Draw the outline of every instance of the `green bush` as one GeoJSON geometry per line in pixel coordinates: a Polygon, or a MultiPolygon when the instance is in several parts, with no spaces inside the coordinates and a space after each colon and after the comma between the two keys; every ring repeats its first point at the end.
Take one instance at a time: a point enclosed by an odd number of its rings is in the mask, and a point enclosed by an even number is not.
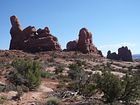
{"type": "Polygon", "coordinates": [[[95,92],[96,89],[95,84],[90,77],[84,70],[80,61],[79,60],[77,64],[77,62],[73,64],[70,64],[69,69],[70,69],[68,73],[68,75],[71,79],[72,81],[69,83],[67,88],[71,90],[69,91],[72,91],[79,92],[77,93],[86,97],[88,97],[92,96],[95,92]]]}
{"type": "Polygon", "coordinates": [[[96,92],[96,87],[94,83],[87,83],[89,82],[82,84],[83,83],[79,83],[79,81],[75,81],[70,83],[69,84],[67,88],[71,91],[79,92],[78,93],[78,94],[86,97],[90,97],[93,96],[96,92]]]}
{"type": "Polygon", "coordinates": [[[47,61],[52,62],[56,61],[55,60],[56,57],[57,59],[57,55],[55,51],[53,51],[50,56],[52,57],[47,61]]]}
{"type": "Polygon", "coordinates": [[[3,92],[5,88],[5,85],[0,85],[0,92],[3,92]]]}
{"type": "Polygon", "coordinates": [[[35,102],[35,105],[63,105],[61,101],[62,100],[57,99],[59,98],[53,97],[49,97],[46,102],[41,102],[39,101],[35,102]]]}
{"type": "Polygon", "coordinates": [[[131,75],[125,74],[127,75],[123,77],[123,83],[122,87],[123,85],[122,91],[122,95],[120,99],[123,101],[125,101],[126,104],[128,104],[132,101],[135,101],[140,98],[140,75],[131,75]]]}
{"type": "Polygon", "coordinates": [[[85,65],[86,63],[86,61],[76,60],[76,64],[79,66],[85,65]]]}
{"type": "Polygon", "coordinates": [[[54,77],[54,73],[53,73],[46,71],[41,71],[41,77],[44,78],[53,78],[54,77]]]}
{"type": "Polygon", "coordinates": [[[10,83],[6,85],[4,90],[5,92],[12,91],[16,91],[17,88],[14,84],[10,83]]]}
{"type": "Polygon", "coordinates": [[[7,97],[5,96],[0,96],[0,104],[3,105],[5,105],[3,104],[7,101],[7,97]]]}
{"type": "Polygon", "coordinates": [[[68,72],[68,77],[69,77],[73,80],[80,80],[82,77],[82,73],[83,75],[84,71],[82,67],[75,63],[74,64],[70,64],[69,67],[70,70],[68,72]]]}
{"type": "Polygon", "coordinates": [[[94,83],[87,83],[83,85],[83,89],[82,87],[80,91],[82,95],[86,97],[90,97],[94,95],[96,92],[96,87],[94,83]]]}
{"type": "Polygon", "coordinates": [[[132,102],[134,102],[138,99],[140,98],[140,76],[138,75],[130,75],[126,74],[124,77],[120,78],[118,76],[114,75],[108,71],[103,72],[100,76],[100,74],[96,74],[95,77],[94,76],[97,86],[97,88],[102,92],[104,93],[104,97],[108,103],[113,103],[113,102],[121,100],[122,101],[128,105],[129,104],[132,102]]]}
{"type": "Polygon", "coordinates": [[[55,97],[50,97],[49,99],[48,97],[47,103],[44,105],[62,105],[61,101],[57,98],[55,97]]]}
{"type": "Polygon", "coordinates": [[[58,74],[63,72],[64,70],[64,65],[60,65],[56,67],[55,70],[55,74],[58,74]]]}
{"type": "Polygon", "coordinates": [[[103,75],[97,74],[96,77],[97,81],[96,79],[97,87],[98,88],[104,93],[104,97],[108,103],[111,103],[117,100],[121,93],[121,87],[122,89],[121,84],[121,83],[118,77],[114,75],[108,71],[106,71],[101,74],[103,75]]]}
{"type": "Polygon", "coordinates": [[[72,80],[68,82],[67,88],[71,91],[79,92],[77,93],[86,97],[90,97],[94,95],[97,91],[99,91],[103,93],[103,98],[105,102],[114,104],[113,103],[121,101],[127,105],[131,104],[131,103],[135,102],[140,99],[140,77],[139,73],[135,74],[127,74],[123,77],[120,77],[111,73],[112,69],[108,66],[104,66],[102,69],[102,74],[97,73],[97,74],[90,75],[85,72],[83,68],[83,64],[82,66],[81,63],[73,63],[75,64],[70,64],[69,69],[70,69],[68,72],[68,77],[72,80]]]}
{"type": "Polygon", "coordinates": [[[15,85],[15,86],[19,86],[24,85],[29,88],[29,90],[35,89],[40,85],[41,81],[41,74],[40,70],[41,68],[40,64],[36,61],[31,60],[17,59],[18,60],[14,60],[11,65],[15,68],[15,70],[11,72],[10,72],[8,77],[9,81],[15,85]]]}

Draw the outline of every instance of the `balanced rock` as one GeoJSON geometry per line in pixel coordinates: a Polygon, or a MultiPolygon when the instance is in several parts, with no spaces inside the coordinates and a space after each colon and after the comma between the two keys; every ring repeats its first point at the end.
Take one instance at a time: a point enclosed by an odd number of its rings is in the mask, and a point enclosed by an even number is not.
{"type": "Polygon", "coordinates": [[[11,37],[10,48],[8,49],[13,50],[22,50],[28,52],[32,52],[49,51],[55,50],[57,51],[61,51],[61,48],[59,44],[58,43],[58,39],[54,36],[51,34],[50,35],[50,31],[48,27],[43,28],[45,29],[41,29],[35,30],[37,29],[33,26],[29,26],[26,28],[22,30],[18,19],[16,16],[11,16],[11,19],[10,17],[12,27],[10,31],[11,37]]]}
{"type": "Polygon", "coordinates": [[[91,32],[89,32],[86,28],[82,28],[79,32],[79,37],[78,41],[74,40],[75,41],[71,41],[67,43],[67,51],[79,51],[83,53],[93,53],[98,54],[102,56],[101,50],[100,52],[97,48],[96,48],[92,42],[92,36],[91,32]]]}
{"type": "Polygon", "coordinates": [[[129,47],[122,47],[118,49],[118,54],[114,52],[112,54],[111,51],[108,51],[107,56],[108,59],[118,60],[127,61],[133,61],[131,51],[127,48],[129,47]]]}

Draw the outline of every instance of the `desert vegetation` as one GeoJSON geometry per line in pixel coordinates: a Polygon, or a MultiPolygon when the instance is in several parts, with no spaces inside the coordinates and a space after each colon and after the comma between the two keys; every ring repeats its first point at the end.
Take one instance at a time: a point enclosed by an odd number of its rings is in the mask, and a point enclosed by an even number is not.
{"type": "Polygon", "coordinates": [[[14,60],[11,65],[13,65],[11,66],[15,68],[14,69],[13,71],[9,73],[8,77],[9,81],[15,85],[16,86],[23,86],[29,88],[29,90],[31,90],[35,89],[40,85],[41,81],[41,67],[38,62],[32,60],[28,60],[19,59],[15,60],[14,60]]]}
{"type": "MultiPolygon", "coordinates": [[[[123,62],[111,60],[107,60],[103,58],[101,59],[92,58],[91,55],[85,55],[77,53],[81,58],[77,58],[74,53],[55,53],[55,57],[51,61],[53,53],[50,52],[45,54],[40,57],[39,53],[35,55],[29,55],[27,54],[22,57],[16,57],[17,55],[12,54],[12,59],[7,58],[3,56],[0,59],[2,59],[1,66],[1,70],[4,70],[8,72],[3,71],[0,76],[8,82],[1,84],[0,82],[0,98],[1,96],[0,102],[9,104],[10,100],[15,100],[11,102],[22,102],[25,101],[24,96],[25,98],[27,94],[31,94],[35,93],[40,95],[35,98],[32,98],[32,102],[36,105],[52,105],[50,104],[57,105],[77,105],[81,104],[90,105],[133,105],[137,104],[140,99],[140,78],[139,67],[140,63],[138,61],[130,62],[123,62]],[[9,99],[9,96],[5,93],[14,91],[17,93],[9,99]],[[47,56],[46,58],[42,56],[47,56]]],[[[11,56],[10,52],[7,56],[11,56]]],[[[32,96],[33,97],[36,95],[32,96]]]]}

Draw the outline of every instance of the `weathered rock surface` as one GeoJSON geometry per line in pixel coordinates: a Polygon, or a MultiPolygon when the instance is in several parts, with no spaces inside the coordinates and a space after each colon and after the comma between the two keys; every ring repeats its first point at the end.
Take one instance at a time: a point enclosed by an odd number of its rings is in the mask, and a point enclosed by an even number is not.
{"type": "Polygon", "coordinates": [[[10,48],[8,49],[13,50],[22,50],[28,52],[32,52],[49,51],[55,50],[57,51],[61,51],[61,48],[59,44],[58,43],[58,39],[54,36],[51,34],[50,35],[50,31],[48,27],[43,28],[45,29],[41,29],[35,30],[37,29],[33,26],[29,26],[26,28],[22,30],[18,19],[16,16],[11,16],[10,19],[12,27],[10,31],[11,37],[10,48]]]}
{"type": "Polygon", "coordinates": [[[18,18],[15,16],[11,16],[10,19],[12,27],[10,30],[11,38],[10,49],[19,49],[19,51],[22,47],[22,43],[23,45],[22,41],[23,43],[22,36],[22,31],[18,18]]]}
{"type": "Polygon", "coordinates": [[[67,43],[67,50],[70,51],[76,51],[77,49],[77,43],[79,43],[75,40],[73,41],[71,41],[67,43]]]}
{"type": "Polygon", "coordinates": [[[109,59],[119,60],[120,59],[117,53],[115,52],[111,53],[111,51],[108,51],[107,56],[108,60],[109,59]]]}
{"type": "Polygon", "coordinates": [[[75,41],[71,41],[67,43],[67,51],[79,51],[83,53],[91,53],[100,54],[102,56],[101,50],[100,52],[97,48],[96,48],[92,42],[92,36],[91,32],[89,32],[86,28],[82,28],[79,33],[79,37],[78,41],[74,40],[75,41]]]}
{"type": "Polygon", "coordinates": [[[127,48],[129,47],[122,47],[118,49],[118,54],[114,52],[112,54],[111,51],[108,51],[107,56],[108,59],[118,60],[127,61],[133,61],[131,51],[127,48]]]}
{"type": "Polygon", "coordinates": [[[121,47],[123,48],[119,48],[118,51],[118,56],[119,56],[121,60],[126,61],[132,61],[132,56],[131,51],[127,48],[129,47],[121,47]]]}

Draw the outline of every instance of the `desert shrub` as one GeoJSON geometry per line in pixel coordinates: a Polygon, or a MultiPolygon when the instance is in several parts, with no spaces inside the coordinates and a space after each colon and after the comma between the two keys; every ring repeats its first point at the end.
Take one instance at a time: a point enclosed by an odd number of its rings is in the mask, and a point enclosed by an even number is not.
{"type": "Polygon", "coordinates": [[[39,60],[40,57],[36,55],[34,58],[34,60],[39,60]]]}
{"type": "Polygon", "coordinates": [[[68,72],[68,76],[73,80],[80,80],[85,72],[84,72],[83,68],[79,65],[75,63],[74,64],[70,64],[69,67],[70,70],[68,72]]]}
{"type": "Polygon", "coordinates": [[[86,83],[88,84],[84,84],[83,89],[82,87],[80,91],[83,96],[88,97],[93,96],[96,92],[96,85],[93,83],[86,83]]]}
{"type": "Polygon", "coordinates": [[[4,61],[0,61],[0,67],[4,67],[5,63],[4,65],[4,61]]]}
{"type": "Polygon", "coordinates": [[[135,67],[136,69],[140,69],[140,64],[135,67]]]}
{"type": "Polygon", "coordinates": [[[86,63],[86,61],[76,60],[76,64],[79,66],[85,65],[86,63]]]}
{"type": "Polygon", "coordinates": [[[41,74],[40,70],[41,68],[40,64],[36,61],[30,60],[16,59],[18,60],[14,60],[11,65],[15,68],[15,70],[11,72],[10,72],[8,77],[9,81],[15,85],[16,86],[20,86],[24,85],[29,88],[29,90],[35,89],[40,85],[41,81],[41,74]]]}
{"type": "Polygon", "coordinates": [[[97,74],[96,73],[96,78],[97,88],[98,88],[104,93],[104,97],[108,103],[111,103],[117,100],[121,93],[121,83],[118,77],[114,75],[108,71],[106,71],[101,74],[103,75],[97,74]]]}
{"type": "Polygon", "coordinates": [[[29,88],[27,86],[23,85],[20,86],[23,92],[29,92],[29,88]]]}
{"type": "Polygon", "coordinates": [[[3,92],[5,88],[5,85],[0,85],[0,92],[3,92]]]}
{"type": "Polygon", "coordinates": [[[55,74],[58,74],[63,72],[64,70],[64,65],[58,65],[55,69],[55,74]]]}
{"type": "Polygon", "coordinates": [[[123,77],[123,85],[121,86],[123,86],[122,90],[122,94],[120,99],[126,103],[127,104],[128,104],[132,101],[135,101],[140,98],[140,75],[131,75],[125,74],[127,75],[123,77]]]}
{"type": "Polygon", "coordinates": [[[57,75],[57,79],[61,82],[67,83],[72,80],[66,75],[60,74],[61,75],[57,75]]]}
{"type": "Polygon", "coordinates": [[[78,94],[86,97],[90,97],[93,96],[96,92],[96,87],[94,83],[86,83],[82,84],[76,81],[72,82],[67,86],[69,87],[66,87],[72,91],[78,92],[76,93],[78,94]]]}
{"type": "Polygon", "coordinates": [[[62,100],[57,99],[59,98],[53,97],[49,97],[46,102],[41,102],[39,101],[35,102],[35,105],[63,105],[61,101],[62,100]]]}
{"type": "Polygon", "coordinates": [[[12,91],[16,91],[17,88],[16,87],[14,84],[11,83],[6,85],[4,90],[5,92],[12,91]]]}
{"type": "Polygon", "coordinates": [[[46,71],[41,71],[41,77],[44,78],[53,78],[55,76],[54,73],[53,73],[46,71]]]}
{"type": "Polygon", "coordinates": [[[59,80],[59,85],[58,83],[57,88],[62,89],[63,87],[63,89],[67,88],[67,84],[72,80],[66,75],[61,74],[56,76],[57,80],[59,80]]]}
{"type": "Polygon", "coordinates": [[[67,88],[71,90],[72,91],[78,92],[78,94],[88,97],[88,96],[92,96],[95,92],[96,86],[95,88],[95,83],[93,82],[88,74],[88,73],[85,72],[83,68],[81,63],[73,63],[75,64],[70,64],[69,69],[70,69],[68,73],[68,75],[71,79],[72,81],[68,84],[67,88]]]}
{"type": "Polygon", "coordinates": [[[62,105],[61,101],[57,98],[55,97],[52,97],[48,98],[48,99],[45,105],[62,105]]]}
{"type": "Polygon", "coordinates": [[[111,68],[111,62],[107,62],[106,65],[108,68],[111,68]]]}
{"type": "Polygon", "coordinates": [[[11,67],[8,61],[7,63],[4,59],[0,59],[0,67],[3,68],[3,67],[7,68],[7,69],[11,67]]]}
{"type": "Polygon", "coordinates": [[[106,102],[110,103],[114,103],[113,102],[121,100],[122,101],[128,105],[132,102],[133,102],[140,98],[140,76],[138,75],[130,75],[126,74],[124,77],[120,78],[108,71],[104,71],[101,75],[99,74],[95,74],[94,77],[95,82],[96,80],[97,88],[103,92],[104,94],[104,96],[103,96],[106,100],[106,102]]]}
{"type": "Polygon", "coordinates": [[[17,92],[16,96],[15,96],[17,100],[20,100],[21,96],[23,96],[23,90],[21,86],[17,86],[17,92]]]}
{"type": "Polygon", "coordinates": [[[7,97],[5,96],[0,96],[0,104],[3,105],[5,105],[3,104],[7,101],[7,97]]]}
{"type": "Polygon", "coordinates": [[[53,51],[50,56],[52,57],[47,61],[52,62],[56,61],[55,60],[56,57],[57,59],[57,55],[55,51],[53,51]]]}
{"type": "Polygon", "coordinates": [[[9,84],[8,84],[4,87],[3,91],[5,92],[14,91],[18,91],[18,88],[21,88],[23,92],[28,92],[29,90],[29,88],[24,85],[15,85],[11,83],[9,84]]]}

